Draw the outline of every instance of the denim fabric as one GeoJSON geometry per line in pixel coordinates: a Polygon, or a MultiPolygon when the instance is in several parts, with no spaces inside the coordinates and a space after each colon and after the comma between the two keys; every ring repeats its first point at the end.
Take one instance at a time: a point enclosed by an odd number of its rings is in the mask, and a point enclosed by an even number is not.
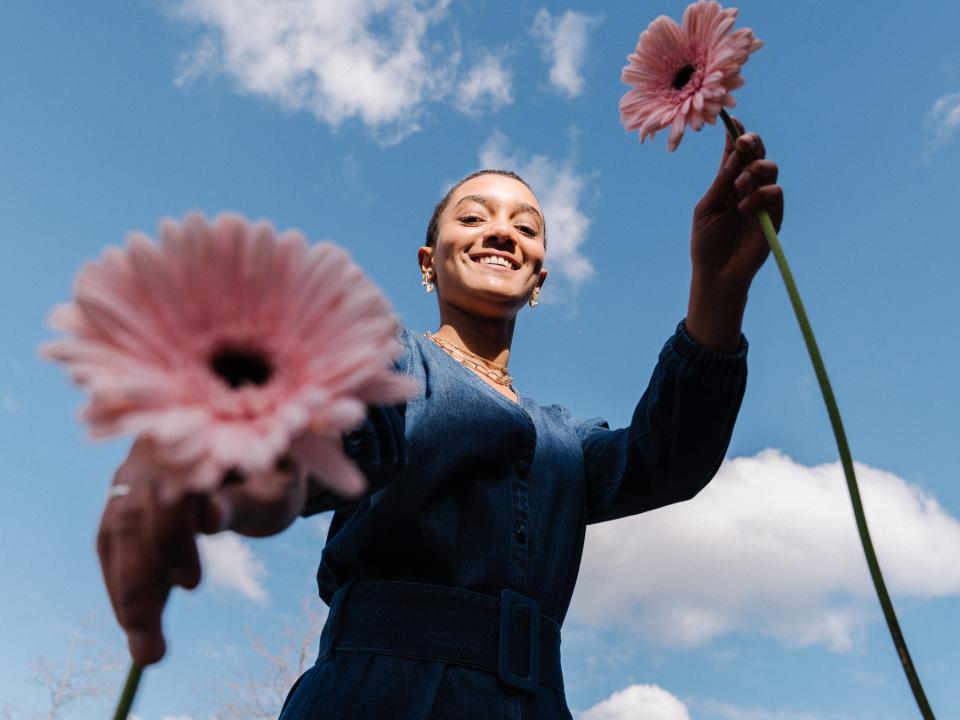
{"type": "MultiPolygon", "coordinates": [[[[714,476],[726,451],[746,384],[746,339],[737,354],[718,354],[693,342],[681,323],[662,350],[648,387],[636,407],[629,427],[611,430],[603,419],[578,420],[560,405],[543,405],[523,396],[517,404],[502,396],[426,338],[408,331],[403,334],[404,353],[397,366],[418,380],[422,392],[401,408],[374,408],[363,428],[346,438],[346,447],[370,479],[370,491],[358,501],[343,503],[329,495],[313,498],[304,515],[336,507],[318,574],[319,593],[328,605],[339,587],[353,581],[392,580],[452,587],[496,597],[507,587],[536,601],[542,614],[562,625],[576,581],[587,525],[635,514],[693,497],[714,476]]],[[[484,718],[558,719],[570,717],[562,691],[544,686],[537,692],[524,692],[502,685],[495,674],[455,664],[381,653],[338,652],[327,649],[292,691],[282,719],[361,718],[484,718]]]]}

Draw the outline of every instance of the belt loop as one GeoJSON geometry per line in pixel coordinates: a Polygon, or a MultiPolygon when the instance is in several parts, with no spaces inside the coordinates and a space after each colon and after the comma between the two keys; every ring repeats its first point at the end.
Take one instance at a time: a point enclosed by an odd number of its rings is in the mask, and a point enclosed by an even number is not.
{"type": "Polygon", "coordinates": [[[510,686],[531,692],[537,692],[539,688],[540,632],[540,613],[538,604],[533,599],[509,589],[504,589],[501,594],[498,657],[497,669],[500,680],[510,686]],[[528,655],[528,674],[524,676],[510,670],[509,664],[510,612],[514,605],[525,607],[529,610],[528,655]]]}
{"type": "Polygon", "coordinates": [[[355,583],[355,579],[350,579],[338,588],[331,599],[329,612],[321,634],[319,648],[319,655],[318,659],[324,657],[332,652],[334,646],[336,630],[335,626],[341,613],[341,609],[351,586],[355,583]]]}

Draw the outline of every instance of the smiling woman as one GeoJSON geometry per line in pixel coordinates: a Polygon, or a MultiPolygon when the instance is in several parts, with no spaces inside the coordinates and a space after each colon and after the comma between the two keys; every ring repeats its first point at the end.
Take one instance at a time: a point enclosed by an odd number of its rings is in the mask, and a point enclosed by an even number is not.
{"type": "MultiPolygon", "coordinates": [[[[427,245],[419,249],[419,263],[425,281],[437,287],[441,327],[431,338],[449,352],[454,348],[506,369],[517,314],[524,304],[536,302],[536,295],[548,276],[544,264],[546,246],[543,216],[536,198],[527,184],[514,173],[481,171],[458,183],[438,205],[428,229],[427,245]]],[[[516,402],[516,391],[510,386],[494,380],[486,373],[481,376],[499,392],[516,402]]]]}
{"type": "Polygon", "coordinates": [[[344,440],[371,484],[359,501],[343,501],[326,490],[312,493],[303,514],[335,509],[318,575],[321,596],[330,606],[317,662],[294,686],[282,712],[282,720],[352,718],[569,719],[560,661],[560,631],[576,582],[587,525],[638,513],[693,497],[712,478],[723,458],[746,385],[746,345],[739,328],[749,282],[767,257],[760,228],[736,207],[741,197],[765,204],[779,220],[782,205],[775,164],[766,160],[760,138],[752,135],[725,150],[718,177],[696,209],[692,241],[694,264],[688,316],[667,341],[629,427],[612,431],[601,418],[581,422],[559,405],[542,405],[520,394],[507,368],[518,317],[546,281],[546,231],[542,209],[532,189],[513,172],[485,169],[458,182],[436,206],[417,260],[428,293],[435,289],[441,322],[433,333],[405,332],[399,369],[418,381],[420,394],[401,407],[375,409],[362,429],[344,440]]]}
{"type": "MultiPolygon", "coordinates": [[[[518,317],[546,282],[546,223],[535,192],[515,173],[485,169],[458,182],[436,207],[417,261],[427,291],[436,290],[440,326],[432,333],[401,332],[397,369],[415,381],[420,391],[403,406],[373,405],[360,427],[342,436],[343,449],[361,470],[368,486],[359,496],[344,497],[295,468],[283,464],[258,483],[236,476],[208,495],[190,495],[188,505],[171,507],[147,492],[129,493],[124,516],[106,513],[100,530],[135,532],[143,543],[124,546],[122,563],[101,547],[106,579],[137,664],[155,663],[165,653],[160,621],[169,584],[193,588],[199,580],[195,533],[230,529],[253,537],[279,533],[297,517],[335,509],[317,577],[321,596],[330,607],[316,663],[295,683],[280,714],[283,720],[569,719],[560,660],[560,632],[576,582],[587,525],[635,514],[693,497],[713,477],[723,458],[745,388],[747,345],[739,329],[750,281],[766,258],[766,242],[750,211],[765,206],[778,224],[783,210],[776,165],[765,159],[761,139],[751,133],[726,146],[717,177],[695,209],[691,240],[693,267],[688,314],[665,344],[629,427],[611,430],[603,419],[577,420],[560,405],[543,405],[521,394],[507,368],[518,317]]],[[[133,452],[116,475],[122,484],[141,489],[157,471],[143,453],[133,452]]],[[[224,358],[231,367],[245,358],[224,358]]]]}

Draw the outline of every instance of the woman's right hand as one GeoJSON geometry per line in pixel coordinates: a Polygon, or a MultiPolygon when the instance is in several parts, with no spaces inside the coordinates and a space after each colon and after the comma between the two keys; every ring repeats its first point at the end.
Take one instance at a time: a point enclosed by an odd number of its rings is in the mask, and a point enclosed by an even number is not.
{"type": "Polygon", "coordinates": [[[116,617],[127,636],[131,656],[137,664],[146,665],[159,661],[166,651],[160,620],[169,590],[175,584],[191,590],[200,582],[201,570],[196,538],[198,533],[213,533],[228,529],[247,535],[260,537],[275,534],[288,527],[299,514],[306,500],[306,480],[299,471],[288,463],[280,463],[275,471],[225,484],[213,492],[187,494],[173,501],[162,500],[160,490],[168,472],[155,459],[155,448],[150,440],[138,439],[115,475],[113,484],[129,488],[126,494],[111,494],[103,513],[97,539],[97,549],[106,586],[116,617]]]}

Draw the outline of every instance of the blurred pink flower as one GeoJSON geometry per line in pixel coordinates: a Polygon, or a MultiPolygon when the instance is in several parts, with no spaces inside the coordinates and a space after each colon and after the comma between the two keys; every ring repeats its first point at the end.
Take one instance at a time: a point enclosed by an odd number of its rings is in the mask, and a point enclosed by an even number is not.
{"type": "Polygon", "coordinates": [[[750,29],[740,29],[731,33],[738,12],[736,8],[723,9],[714,0],[701,0],[686,7],[681,27],[671,18],[664,16],[657,17],[640,36],[635,52],[629,56],[621,75],[623,82],[634,87],[620,100],[620,117],[627,131],[640,130],[640,141],[669,126],[668,150],[673,152],[679,144],[687,125],[699,131],[705,123],[713,124],[722,108],[736,105],[731,92],[745,83],[739,72],[751,53],[763,46],[750,29]]]}
{"type": "Polygon", "coordinates": [[[92,397],[82,413],[94,438],[129,432],[154,439],[163,462],[176,469],[183,482],[166,493],[215,488],[229,469],[251,474],[268,471],[285,453],[340,494],[353,495],[364,489],[363,476],[341,451],[340,434],[362,423],[367,403],[399,403],[416,392],[416,383],[393,372],[391,361],[400,348],[396,338],[398,323],[381,293],[341,249],[327,242],[310,248],[301,234],[292,230],[278,236],[267,222],[251,225],[242,217],[224,214],[211,223],[193,213],[182,224],[169,220],[162,222],[160,246],[141,233],[131,234],[126,249],[108,248],[100,261],[86,265],[77,276],[74,302],[57,307],[50,316],[51,326],[73,335],[44,345],[42,355],[65,363],[74,381],[88,388],[92,397]]]}

